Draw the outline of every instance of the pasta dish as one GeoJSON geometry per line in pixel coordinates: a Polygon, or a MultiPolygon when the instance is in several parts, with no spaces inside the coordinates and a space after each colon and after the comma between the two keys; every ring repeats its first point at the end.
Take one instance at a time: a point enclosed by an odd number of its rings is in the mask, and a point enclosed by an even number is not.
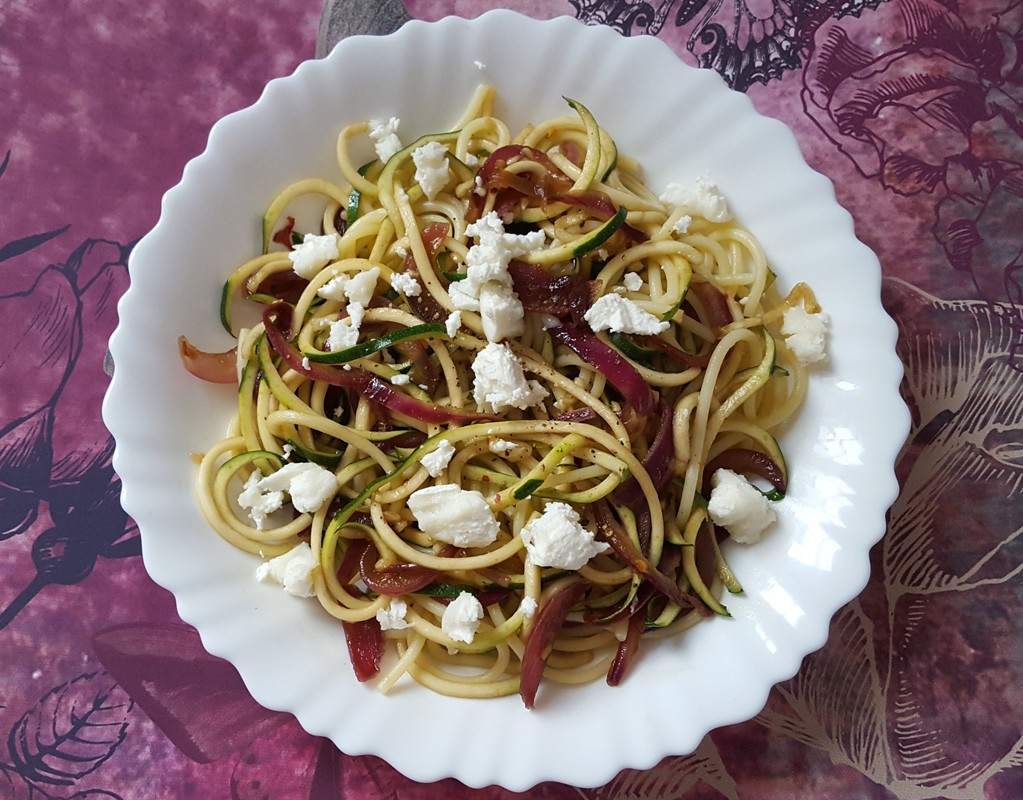
{"type": "Polygon", "coordinates": [[[805,284],[783,291],[757,239],[737,221],[708,177],[651,191],[636,160],[626,155],[582,103],[567,99],[565,114],[512,131],[495,113],[495,90],[483,84],[448,131],[428,133],[405,145],[399,119],[354,121],[339,132],[336,145],[337,176],[298,179],[270,201],[263,222],[262,252],[235,269],[225,283],[220,315],[238,345],[227,353],[205,353],[180,339],[184,365],[199,377],[238,385],[238,406],[225,437],[202,454],[197,480],[199,503],[210,525],[229,543],[260,558],[257,576],[315,600],[341,624],[356,677],[387,692],[405,676],[439,693],[475,699],[517,694],[532,708],[541,683],[621,682],[646,643],[728,611],[722,596],[742,589],[721,552],[725,537],[751,544],[771,525],[787,484],[787,467],[774,433],[800,408],[810,364],[822,358],[826,318],[805,284]]]}

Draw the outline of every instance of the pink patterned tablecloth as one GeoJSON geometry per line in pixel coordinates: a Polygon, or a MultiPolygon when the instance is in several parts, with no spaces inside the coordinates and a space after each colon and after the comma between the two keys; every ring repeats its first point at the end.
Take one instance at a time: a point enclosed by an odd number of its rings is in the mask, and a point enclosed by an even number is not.
{"type": "MultiPolygon", "coordinates": [[[[791,125],[811,166],[827,174],[884,268],[883,303],[898,323],[913,429],[897,465],[902,487],[866,591],[836,615],[828,644],[774,692],[755,720],[711,732],[693,755],[667,759],[649,772],[625,771],[601,789],[541,784],[529,796],[552,798],[729,798],[733,800],[1023,798],[1023,249],[1023,6],[1016,0],[813,0],[801,3],[765,0],[519,0],[507,6],[541,18],[566,14],[631,35],[657,35],[688,62],[718,71],[762,111],[791,125]]],[[[474,16],[490,6],[471,0],[344,3],[199,0],[149,4],[116,0],[5,0],[0,3],[0,588],[0,798],[281,798],[504,798],[508,791],[413,783],[375,757],[351,757],[305,733],[289,715],[264,711],[248,697],[233,667],[204,653],[195,632],[177,619],[172,598],[147,578],[134,525],[122,512],[100,405],[108,380],[104,358],[132,244],[157,222],[161,197],[200,150],[215,119],[254,102],[266,82],[329,47],[338,36],[409,17],[474,16]]]]}

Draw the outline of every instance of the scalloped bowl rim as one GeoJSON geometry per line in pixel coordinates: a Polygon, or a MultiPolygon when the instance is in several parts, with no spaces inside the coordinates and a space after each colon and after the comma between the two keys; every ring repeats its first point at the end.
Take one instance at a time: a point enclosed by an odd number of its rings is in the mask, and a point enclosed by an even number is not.
{"type": "Polygon", "coordinates": [[[665,756],[688,754],[714,728],[747,720],[760,712],[773,685],[794,675],[804,657],[824,645],[833,613],[863,590],[869,575],[868,549],[884,534],[886,511],[897,495],[894,460],[909,430],[908,412],[898,393],[903,368],[895,355],[896,326],[880,306],[880,266],[873,253],[855,238],[851,216],[838,205],[830,181],[807,166],[789,128],[756,112],[747,97],[729,90],[715,73],[686,66],[665,43],[650,37],[627,39],[605,27],[588,27],[569,17],[540,21],[498,9],[473,19],[414,20],[386,37],[356,36],[342,41],[324,59],[305,62],[290,76],[271,81],[255,104],[215,123],[206,150],[186,166],[180,183],[165,194],[158,225],[138,243],[128,262],[132,283],[122,298],[110,348],[116,368],[102,410],[116,442],[114,465],[122,481],[122,505],[140,526],[145,566],[155,582],[173,592],[181,618],[196,627],[207,650],[233,663],[256,700],[267,708],[292,712],[309,733],[330,737],[346,754],[376,754],[418,782],[454,777],[471,786],[500,785],[519,792],[548,779],[588,787],[604,784],[623,768],[649,768],[665,756]],[[223,277],[258,245],[258,217],[277,187],[308,174],[330,174],[333,136],[346,121],[394,114],[401,119],[403,140],[438,129],[458,116],[473,86],[484,80],[497,85],[500,113],[515,125],[566,112],[562,94],[586,103],[626,153],[639,158],[653,187],[710,173],[745,224],[761,239],[783,282],[810,281],[833,321],[828,363],[813,372],[807,405],[783,437],[793,479],[776,527],[757,545],[728,552],[747,594],[728,599],[732,619],[716,619],[647,648],[622,687],[543,688],[534,711],[524,711],[517,697],[477,702],[440,697],[408,681],[387,697],[353,680],[339,627],[314,602],[304,603],[252,580],[255,561],[220,541],[206,526],[192,500],[190,454],[219,438],[232,405],[231,391],[189,380],[177,362],[176,336],[183,332],[208,349],[231,344],[219,327],[216,306],[223,277]],[[703,123],[721,123],[714,138],[694,136],[678,151],[666,138],[692,132],[693,122],[678,110],[698,100],[703,123]],[[379,66],[372,86],[343,79],[368,59],[379,66]],[[612,735],[623,714],[643,715],[627,737],[612,735]],[[474,731],[470,736],[438,737],[434,721],[442,715],[445,729],[474,731]],[[530,90],[543,76],[549,80],[545,90],[530,90]],[[532,58],[523,64],[521,48],[529,45],[532,58]],[[168,424],[153,425],[154,411],[168,424]]]}

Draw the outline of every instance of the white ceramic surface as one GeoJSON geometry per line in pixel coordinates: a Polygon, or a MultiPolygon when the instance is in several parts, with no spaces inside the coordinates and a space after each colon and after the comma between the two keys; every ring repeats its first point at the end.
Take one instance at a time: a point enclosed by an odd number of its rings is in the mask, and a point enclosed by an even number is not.
{"type": "Polygon", "coordinates": [[[624,767],[649,768],[665,755],[690,753],[709,730],[755,716],[773,684],[795,674],[803,657],[824,644],[832,614],[862,589],[868,577],[868,549],[883,535],[885,511],[896,496],[893,462],[908,430],[908,415],[897,391],[903,370],[894,353],[896,327],[879,305],[880,267],[874,255],[854,237],[851,217],[837,205],[831,183],[806,165],[788,128],[756,113],[747,98],[728,89],[715,73],[686,67],[665,44],[648,37],[627,38],[565,18],[541,22],[498,10],[471,21],[411,22],[393,35],[345,39],[326,59],[304,63],[292,76],[270,82],[258,103],[215,124],[207,150],[187,166],[180,184],[166,193],[159,225],[136,246],[130,261],[131,286],[120,303],[120,324],[110,343],[116,369],[103,412],[116,441],[115,465],[123,483],[122,504],[140,526],[146,568],[154,580],[174,593],[181,617],[197,628],[207,649],[235,664],[256,700],[270,708],[292,711],[309,732],[331,738],[347,754],[378,754],[411,778],[426,782],[452,775],[470,786],[497,784],[518,791],[548,779],[583,786],[600,786],[624,767]],[[279,188],[298,177],[335,176],[334,137],[343,124],[358,119],[396,115],[403,140],[449,127],[481,80],[497,85],[500,114],[513,125],[567,112],[562,95],[584,102],[627,154],[641,158],[653,188],[707,174],[718,183],[740,219],[760,237],[783,286],[809,281],[832,321],[828,363],[814,368],[808,402],[782,441],[792,471],[789,495],[779,506],[780,521],[756,547],[732,547],[728,555],[747,592],[727,601],[734,618],[711,620],[675,639],[648,643],[625,683],[614,690],[601,682],[574,690],[542,687],[535,710],[525,710],[518,697],[476,702],[440,697],[408,681],[386,697],[353,678],[340,627],[313,602],[299,600],[252,579],[256,561],[225,544],[207,527],[193,500],[194,453],[219,438],[232,411],[233,390],[192,380],[179,365],[175,339],[183,332],[205,350],[231,346],[217,319],[220,285],[233,267],[257,251],[262,209],[279,188]]]}

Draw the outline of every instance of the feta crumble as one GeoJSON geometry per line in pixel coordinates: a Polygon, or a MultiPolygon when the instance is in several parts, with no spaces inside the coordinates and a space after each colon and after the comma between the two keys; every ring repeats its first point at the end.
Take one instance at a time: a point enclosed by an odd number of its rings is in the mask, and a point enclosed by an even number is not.
{"type": "Polygon", "coordinates": [[[785,311],[781,330],[787,345],[801,365],[805,366],[821,361],[826,357],[825,342],[829,319],[828,315],[821,312],[809,313],[801,306],[795,306],[785,311]]]}
{"type": "Polygon", "coordinates": [[[708,504],[708,513],[712,521],[728,530],[733,540],[740,543],[753,543],[759,540],[762,534],[776,519],[776,514],[769,501],[762,493],[742,476],[730,470],[718,469],[711,478],[712,491],[708,504]]]}
{"type": "Polygon", "coordinates": [[[372,299],[380,273],[380,267],[374,267],[350,276],[340,275],[321,287],[321,291],[339,281],[332,290],[330,299],[340,299],[339,294],[343,293],[348,302],[346,308],[349,317],[331,321],[326,347],[333,352],[354,346],[358,341],[361,325],[365,315],[365,310],[372,299]]]}
{"type": "Polygon", "coordinates": [[[378,609],[375,616],[380,626],[381,630],[400,630],[409,628],[411,625],[406,618],[408,606],[406,602],[397,598],[392,598],[388,606],[384,608],[378,609]]]}
{"type": "Polygon", "coordinates": [[[506,454],[517,447],[516,443],[500,439],[489,442],[488,449],[495,454],[506,454]]]}
{"type": "Polygon", "coordinates": [[[448,152],[447,148],[439,142],[431,141],[415,149],[412,154],[412,159],[416,168],[415,179],[422,188],[426,198],[432,201],[448,182],[450,170],[447,158],[448,152]]]}
{"type": "Polygon", "coordinates": [[[377,281],[380,275],[380,267],[372,267],[371,269],[359,272],[351,276],[345,285],[344,290],[350,304],[356,304],[364,308],[369,305],[374,293],[377,281]]]}
{"type": "Polygon", "coordinates": [[[658,199],[670,206],[679,207],[689,214],[696,215],[713,222],[724,222],[733,218],[725,199],[716,185],[706,177],[702,176],[696,179],[692,187],[673,182],[668,184],[658,199]]]}
{"type": "Polygon", "coordinates": [[[422,290],[419,283],[413,275],[406,273],[394,273],[391,277],[391,284],[392,288],[408,297],[415,297],[420,295],[422,290]]]}
{"type": "Polygon", "coordinates": [[[513,289],[508,267],[511,260],[542,248],[546,240],[544,231],[535,231],[522,235],[505,233],[503,224],[496,212],[491,211],[466,228],[466,234],[477,239],[466,254],[466,277],[450,285],[449,293],[456,309],[480,312],[488,341],[498,341],[503,338],[520,335],[523,329],[523,309],[513,289]]]}
{"type": "Polygon", "coordinates": [[[456,451],[450,441],[443,439],[438,445],[436,449],[423,456],[420,462],[427,471],[433,477],[438,477],[449,464],[456,451]]]}
{"type": "Polygon", "coordinates": [[[623,282],[626,289],[630,291],[639,291],[643,285],[643,279],[638,273],[632,272],[627,272],[623,277],[623,282]]]}
{"type": "Polygon", "coordinates": [[[495,413],[507,408],[525,409],[539,404],[549,393],[539,382],[527,380],[522,365],[512,351],[506,345],[491,343],[477,354],[472,366],[474,374],[473,394],[478,404],[486,410],[495,413]]]}
{"type": "Polygon", "coordinates": [[[307,280],[312,278],[326,265],[337,258],[339,253],[338,248],[337,237],[334,233],[321,235],[307,233],[301,243],[288,252],[288,257],[295,272],[307,280]]]}
{"type": "Polygon", "coordinates": [[[479,308],[485,337],[490,342],[497,342],[522,335],[525,331],[524,308],[515,291],[509,286],[493,281],[489,281],[479,288],[479,308]]]}
{"type": "Polygon", "coordinates": [[[484,547],[496,541],[500,526],[482,494],[474,490],[464,490],[452,484],[425,487],[414,492],[408,497],[408,505],[423,532],[437,540],[461,547],[484,547]]]}
{"type": "Polygon", "coordinates": [[[461,318],[462,312],[459,310],[454,310],[447,318],[445,322],[446,333],[449,337],[454,338],[458,332],[461,326],[461,318]]]}
{"type": "Polygon", "coordinates": [[[522,613],[524,618],[529,619],[534,616],[538,608],[538,603],[532,597],[524,596],[520,603],[519,609],[522,613]]]}
{"type": "Polygon", "coordinates": [[[327,340],[326,345],[329,351],[335,352],[349,348],[357,344],[359,336],[360,330],[353,322],[352,318],[349,317],[330,322],[330,330],[327,340]]]}
{"type": "Polygon", "coordinates": [[[543,513],[523,527],[520,533],[530,559],[536,566],[576,570],[582,567],[594,556],[607,550],[610,545],[595,541],[594,533],[581,526],[579,514],[568,504],[560,502],[546,503],[543,513]]]}
{"type": "Polygon", "coordinates": [[[344,302],[346,298],[344,291],[350,277],[346,274],[337,274],[317,290],[318,296],[328,300],[332,300],[340,302],[344,302]]]}
{"type": "Polygon", "coordinates": [[[401,150],[403,146],[396,132],[401,121],[395,117],[391,117],[387,120],[377,119],[369,119],[369,135],[373,142],[378,157],[382,162],[386,162],[392,156],[401,150]]]}
{"type": "Polygon", "coordinates": [[[246,481],[241,492],[238,497],[238,503],[240,507],[247,510],[257,529],[263,529],[267,518],[276,511],[282,507],[284,500],[284,491],[272,491],[261,488],[259,484],[262,477],[259,471],[254,471],[246,481]]]}
{"type": "Polygon", "coordinates": [[[290,497],[293,507],[301,513],[315,513],[333,496],[337,489],[337,479],[332,471],[312,462],[293,462],[285,465],[275,472],[259,480],[258,485],[261,491],[286,491],[290,497]]]}
{"type": "Polygon", "coordinates": [[[315,595],[313,586],[312,573],[319,565],[308,543],[302,542],[291,550],[259,565],[255,572],[256,579],[263,583],[270,580],[281,585],[284,591],[298,597],[311,597],[315,595]]]}
{"type": "Polygon", "coordinates": [[[684,214],[678,218],[672,227],[673,230],[680,235],[687,234],[693,222],[692,215],[684,214]]]}
{"type": "Polygon", "coordinates": [[[390,377],[390,383],[393,385],[407,385],[411,383],[411,379],[409,375],[405,373],[398,372],[390,377]]]}
{"type": "Polygon", "coordinates": [[[463,591],[448,604],[442,616],[441,625],[442,631],[454,641],[469,643],[473,641],[484,613],[483,607],[479,600],[471,593],[463,591]]]}
{"type": "Polygon", "coordinates": [[[656,335],[669,327],[669,322],[661,320],[631,300],[619,294],[611,293],[600,296],[585,313],[584,318],[594,332],[606,330],[613,332],[648,335],[656,335]]]}

